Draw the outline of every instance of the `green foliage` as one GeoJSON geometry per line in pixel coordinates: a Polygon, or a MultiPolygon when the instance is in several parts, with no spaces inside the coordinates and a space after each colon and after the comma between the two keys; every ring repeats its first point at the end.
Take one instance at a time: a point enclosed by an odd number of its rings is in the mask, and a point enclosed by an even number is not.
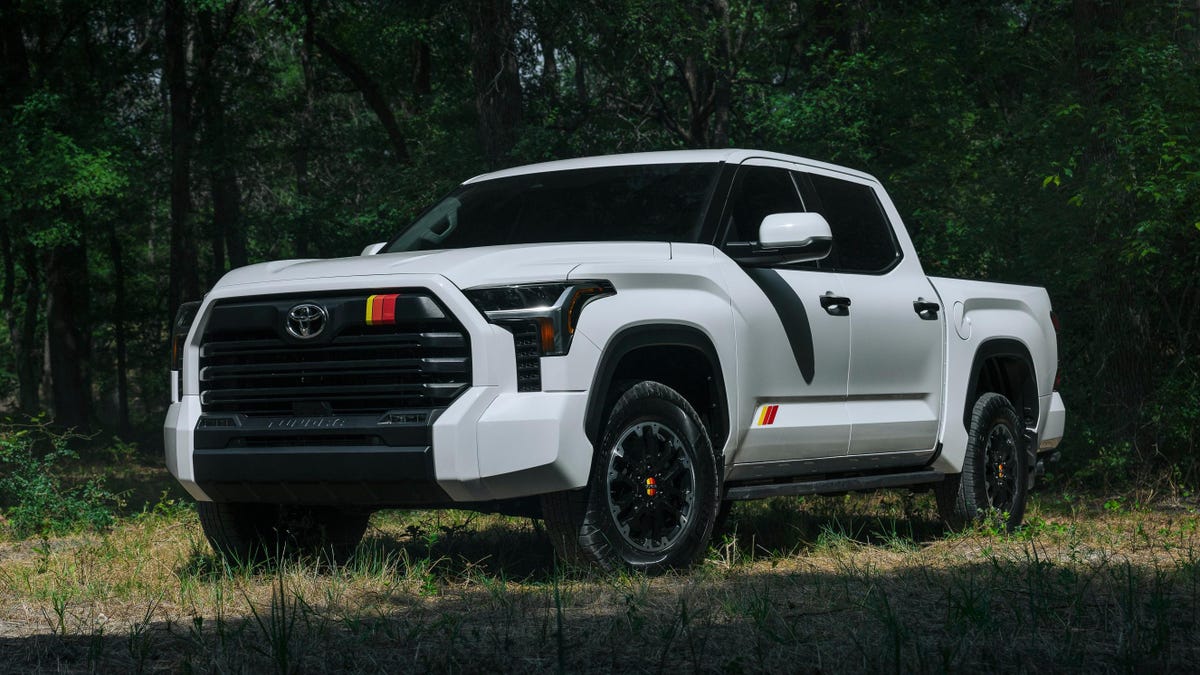
{"type": "Polygon", "coordinates": [[[0,513],[13,536],[23,538],[36,535],[47,536],[85,529],[99,530],[110,526],[114,520],[114,510],[119,500],[104,488],[100,479],[91,479],[75,485],[67,475],[71,463],[79,457],[68,445],[76,437],[70,434],[56,433],[43,426],[21,428],[9,427],[0,430],[0,513]]]}
{"type": "Polygon", "coordinates": [[[88,150],[69,134],[61,131],[63,118],[70,115],[68,104],[60,95],[45,90],[32,93],[20,104],[14,107],[13,124],[0,133],[6,162],[0,169],[0,219],[18,219],[26,225],[26,236],[38,246],[46,248],[78,242],[82,236],[81,219],[95,218],[115,199],[120,199],[129,181],[110,151],[103,148],[88,150]]]}
{"type": "MultiPolygon", "coordinates": [[[[892,3],[620,0],[616,2],[530,0],[510,5],[521,90],[521,116],[503,165],[629,151],[736,146],[788,152],[866,170],[884,180],[918,248],[926,273],[1045,286],[1064,325],[1058,342],[1069,421],[1062,471],[1098,483],[1173,466],[1187,484],[1200,484],[1195,455],[1200,408],[1200,155],[1195,140],[1200,98],[1200,17],[1191,3],[1044,0],[892,3]]],[[[248,3],[196,0],[183,3],[187,43],[189,208],[184,224],[202,288],[210,286],[232,265],[228,232],[243,236],[248,261],[354,255],[367,243],[384,240],[459,180],[491,169],[480,138],[479,46],[469,17],[478,3],[248,3]],[[400,162],[361,87],[309,36],[309,31],[353,62],[390,109],[411,157],[400,162]],[[236,187],[236,214],[219,216],[213,181],[225,171],[236,187]]],[[[87,251],[89,315],[84,368],[98,420],[111,427],[118,374],[115,289],[122,285],[130,423],[148,439],[155,437],[166,405],[165,326],[171,240],[169,181],[173,167],[161,8],[121,0],[82,3],[23,3],[15,15],[27,52],[29,81],[0,89],[0,259],[12,269],[0,311],[0,406],[16,397],[18,364],[44,362],[47,254],[64,244],[83,243],[87,251]],[[19,340],[25,314],[33,314],[34,335],[19,340]],[[125,257],[119,272],[113,246],[125,257]]]]}

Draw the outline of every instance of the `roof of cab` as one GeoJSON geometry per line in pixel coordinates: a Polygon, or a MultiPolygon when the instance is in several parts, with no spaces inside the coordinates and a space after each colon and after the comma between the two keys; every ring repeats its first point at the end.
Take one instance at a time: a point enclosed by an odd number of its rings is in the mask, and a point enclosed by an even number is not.
{"type": "Polygon", "coordinates": [[[467,180],[465,184],[534,173],[629,165],[700,163],[740,163],[751,158],[774,159],[839,172],[874,182],[878,182],[873,176],[853,169],[800,157],[765,151],[741,149],[722,149],[718,150],[684,150],[618,154],[578,158],[540,163],[516,167],[479,175],[467,180]]]}

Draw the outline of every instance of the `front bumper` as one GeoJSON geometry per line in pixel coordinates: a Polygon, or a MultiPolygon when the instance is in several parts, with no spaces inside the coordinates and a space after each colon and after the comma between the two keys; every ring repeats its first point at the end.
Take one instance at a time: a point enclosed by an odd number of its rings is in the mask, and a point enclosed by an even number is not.
{"type": "MultiPolygon", "coordinates": [[[[377,420],[322,418],[288,432],[297,442],[254,443],[254,435],[279,436],[279,429],[264,429],[265,421],[249,419],[198,428],[203,418],[240,416],[203,414],[196,377],[186,376],[179,399],[170,406],[164,427],[166,463],[172,474],[197,501],[327,503],[381,507],[429,506],[513,499],[585,486],[591,466],[592,449],[583,429],[588,389],[600,352],[589,340],[576,340],[567,356],[542,359],[542,392],[517,392],[515,351],[512,333],[485,321],[454,285],[438,275],[399,275],[371,281],[381,286],[421,286],[435,293],[469,333],[473,384],[448,406],[424,421],[401,428],[376,426],[377,420]],[[228,443],[230,436],[250,437],[247,442],[228,443]]],[[[222,298],[246,296],[246,290],[236,288],[210,293],[190,335],[184,357],[184,375],[198,372],[199,339],[209,306],[222,298]]],[[[325,292],[363,286],[363,278],[291,282],[254,289],[254,294],[325,292]]]]}
{"type": "Polygon", "coordinates": [[[208,501],[349,504],[382,507],[431,506],[460,502],[481,502],[521,497],[581,487],[587,483],[592,451],[583,431],[587,392],[502,393],[497,386],[471,387],[421,434],[432,443],[405,445],[346,445],[324,444],[320,433],[312,432],[303,445],[287,447],[198,447],[212,444],[205,430],[196,428],[201,419],[199,397],[189,396],[171,406],[165,427],[166,457],[169,470],[196,500],[208,501]]]}

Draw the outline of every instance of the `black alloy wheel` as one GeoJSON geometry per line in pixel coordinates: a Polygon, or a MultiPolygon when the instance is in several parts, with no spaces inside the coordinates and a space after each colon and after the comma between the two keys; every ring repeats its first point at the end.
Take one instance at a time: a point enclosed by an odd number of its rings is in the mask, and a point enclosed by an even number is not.
{"type": "Polygon", "coordinates": [[[689,523],[695,512],[696,482],[695,470],[682,441],[670,428],[653,421],[642,421],[628,428],[616,442],[609,456],[607,478],[608,507],[617,530],[630,546],[648,553],[656,553],[672,547],[687,530],[689,523]]]}
{"type": "Polygon", "coordinates": [[[1011,427],[1004,421],[996,421],[988,434],[984,451],[984,489],[988,505],[1000,512],[1007,513],[1011,512],[1018,491],[1017,456],[1019,445],[1011,427]]]}

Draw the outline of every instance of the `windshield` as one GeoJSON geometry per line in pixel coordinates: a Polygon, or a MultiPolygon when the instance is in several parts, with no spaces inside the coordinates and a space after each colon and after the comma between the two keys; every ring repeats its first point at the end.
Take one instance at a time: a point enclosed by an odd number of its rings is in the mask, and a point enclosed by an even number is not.
{"type": "Polygon", "coordinates": [[[385,252],[449,249],[505,244],[587,241],[653,241],[698,242],[704,210],[720,167],[716,163],[617,166],[537,173],[494,179],[461,186],[421,216],[386,247],[385,252]]]}

